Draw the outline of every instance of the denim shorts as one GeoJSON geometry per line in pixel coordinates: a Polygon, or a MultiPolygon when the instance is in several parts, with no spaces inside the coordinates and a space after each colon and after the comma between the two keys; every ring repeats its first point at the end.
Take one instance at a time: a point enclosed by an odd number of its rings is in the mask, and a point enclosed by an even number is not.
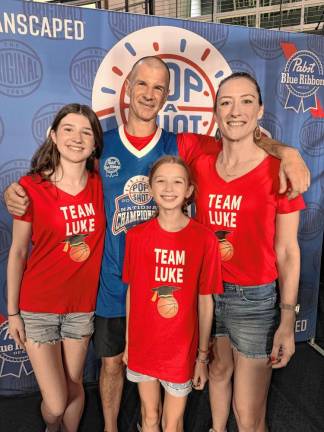
{"type": "Polygon", "coordinates": [[[215,336],[228,336],[233,347],[239,352],[245,356],[251,358],[267,358],[271,352],[272,348],[274,334],[278,326],[279,320],[279,309],[277,303],[277,295],[275,282],[256,286],[243,286],[230,283],[224,282],[224,294],[214,296],[215,302],[216,326],[215,336]]]}
{"type": "Polygon", "coordinates": [[[150,376],[139,373],[134,371],[127,368],[126,374],[128,380],[132,382],[137,383],[152,381],[156,380],[160,382],[166,392],[173,396],[178,397],[185,397],[191,392],[192,388],[192,381],[190,380],[184,383],[174,383],[166,381],[150,376]]]}
{"type": "Polygon", "coordinates": [[[26,337],[38,343],[55,343],[65,338],[80,339],[85,336],[91,336],[94,330],[94,312],[86,313],[69,313],[65,314],[45,313],[38,313],[22,311],[19,313],[24,322],[26,337]]]}

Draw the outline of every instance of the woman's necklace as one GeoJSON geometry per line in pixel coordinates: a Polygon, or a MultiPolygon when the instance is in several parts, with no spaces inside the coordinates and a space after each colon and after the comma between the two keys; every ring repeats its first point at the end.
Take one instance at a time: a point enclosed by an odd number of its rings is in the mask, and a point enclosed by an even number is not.
{"type": "Polygon", "coordinates": [[[244,161],[238,162],[234,168],[232,169],[235,171],[229,172],[228,169],[224,163],[223,157],[223,153],[221,153],[218,158],[216,162],[217,171],[221,172],[219,173],[224,173],[226,177],[228,177],[232,178],[241,176],[245,174],[255,167],[260,161],[259,160],[255,158],[244,161]]]}

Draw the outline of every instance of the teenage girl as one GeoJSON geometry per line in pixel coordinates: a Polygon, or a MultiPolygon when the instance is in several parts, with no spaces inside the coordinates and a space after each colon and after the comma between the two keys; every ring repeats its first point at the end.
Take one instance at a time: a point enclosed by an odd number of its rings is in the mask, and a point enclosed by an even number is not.
{"type": "Polygon", "coordinates": [[[105,227],[105,220],[101,180],[95,170],[95,161],[100,155],[102,147],[102,130],[96,115],[87,105],[71,104],[65,106],[57,113],[46,140],[33,156],[30,172],[19,181],[26,190],[31,201],[25,216],[15,218],[13,225],[13,235],[8,264],[8,315],[10,335],[19,346],[26,349],[42,394],[41,410],[48,432],[77,432],[84,404],[84,392],[82,382],[84,364],[89,340],[93,331],[93,320],[105,227]],[[30,239],[32,243],[31,253],[28,257],[30,239]]]}
{"type": "Polygon", "coordinates": [[[181,159],[173,156],[164,156],[153,165],[149,178],[150,190],[159,210],[156,217],[130,230],[127,235],[123,279],[129,286],[127,296],[127,344],[123,360],[127,363],[127,376],[129,380],[138,383],[141,404],[143,432],[156,432],[160,430],[160,382],[165,390],[165,395],[162,413],[162,427],[164,431],[179,432],[183,430],[182,422],[187,396],[193,388],[202,389],[207,379],[208,348],[213,312],[212,293],[222,292],[218,247],[216,238],[212,231],[191,219],[184,212],[184,207],[193,197],[194,187],[188,167],[181,159]]]}

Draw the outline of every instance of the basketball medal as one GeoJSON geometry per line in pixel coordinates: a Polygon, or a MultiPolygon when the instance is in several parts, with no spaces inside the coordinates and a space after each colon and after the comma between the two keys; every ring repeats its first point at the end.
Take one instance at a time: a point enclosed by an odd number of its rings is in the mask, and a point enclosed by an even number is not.
{"type": "Polygon", "coordinates": [[[227,240],[226,237],[231,232],[229,231],[222,230],[215,232],[219,242],[219,249],[222,261],[228,261],[232,258],[234,253],[234,249],[232,243],[227,240]]]}
{"type": "Polygon", "coordinates": [[[66,252],[69,250],[69,255],[72,261],[77,262],[82,262],[86,260],[89,256],[90,254],[90,250],[89,246],[85,243],[84,238],[88,235],[86,234],[80,234],[78,235],[73,235],[69,237],[67,237],[64,241],[65,245],[64,246],[63,251],[66,252]],[[70,251],[69,249],[70,246],[70,251]]]}
{"type": "Polygon", "coordinates": [[[157,309],[161,316],[168,319],[176,316],[178,312],[179,306],[177,301],[173,295],[173,292],[178,290],[181,288],[170,286],[161,286],[152,289],[154,293],[152,299],[153,302],[155,302],[158,296],[157,309]]]}

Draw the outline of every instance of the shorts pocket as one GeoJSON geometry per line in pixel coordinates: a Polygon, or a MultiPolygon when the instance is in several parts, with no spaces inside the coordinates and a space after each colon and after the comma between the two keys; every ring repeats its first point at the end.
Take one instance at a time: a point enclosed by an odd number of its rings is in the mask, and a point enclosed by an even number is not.
{"type": "Polygon", "coordinates": [[[261,303],[268,302],[275,303],[277,298],[276,286],[275,282],[270,284],[261,285],[249,288],[240,288],[240,292],[242,300],[249,303],[261,303]]]}

